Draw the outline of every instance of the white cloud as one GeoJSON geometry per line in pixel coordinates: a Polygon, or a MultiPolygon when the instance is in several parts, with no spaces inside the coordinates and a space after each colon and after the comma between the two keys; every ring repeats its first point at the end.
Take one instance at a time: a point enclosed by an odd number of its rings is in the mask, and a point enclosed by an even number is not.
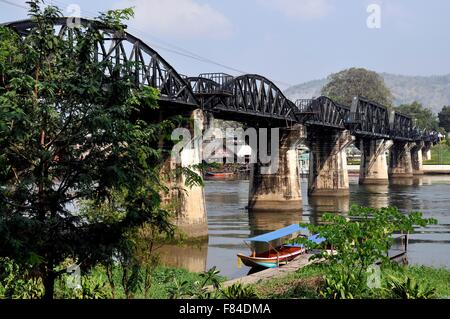
{"type": "Polygon", "coordinates": [[[148,32],[153,32],[162,35],[171,35],[187,37],[198,37],[219,38],[228,37],[232,32],[232,24],[224,15],[207,4],[201,4],[194,0],[122,0],[114,8],[135,7],[135,17],[129,24],[137,29],[148,32]]]}
{"type": "Polygon", "coordinates": [[[332,8],[332,7],[328,0],[259,0],[259,2],[263,3],[270,6],[272,8],[279,11],[289,17],[295,18],[308,19],[314,19],[323,17],[328,15],[332,8]]]}

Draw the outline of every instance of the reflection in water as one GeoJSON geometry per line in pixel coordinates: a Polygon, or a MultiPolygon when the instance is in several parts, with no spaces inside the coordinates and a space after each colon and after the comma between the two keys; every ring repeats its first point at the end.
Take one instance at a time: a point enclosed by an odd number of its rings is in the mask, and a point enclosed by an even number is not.
{"type": "MultiPolygon", "coordinates": [[[[272,213],[264,212],[248,212],[249,217],[250,237],[256,236],[265,233],[272,231],[294,224],[299,224],[301,221],[301,212],[270,212],[272,213]]],[[[265,243],[252,243],[252,247],[256,250],[257,253],[267,251],[269,246],[265,243]]],[[[272,243],[275,247],[282,244],[281,239],[272,243]]],[[[285,240],[290,238],[284,238],[285,240]]]]}
{"type": "Polygon", "coordinates": [[[309,215],[309,223],[315,224],[319,224],[324,213],[337,213],[344,214],[348,212],[350,207],[350,196],[335,197],[337,196],[313,196],[308,199],[308,204],[310,208],[314,213],[309,215]]]}
{"type": "Polygon", "coordinates": [[[255,236],[281,228],[288,226],[292,224],[296,224],[300,223],[302,215],[300,211],[298,212],[275,212],[271,213],[265,212],[248,212],[249,220],[250,232],[251,236],[255,236]]]}
{"type": "MultiPolygon", "coordinates": [[[[397,206],[403,211],[422,211],[426,218],[432,217],[437,219],[439,224],[422,229],[417,229],[416,233],[411,236],[409,241],[408,258],[410,263],[450,267],[450,256],[449,252],[450,236],[450,211],[449,207],[450,185],[450,176],[441,175],[437,176],[429,176],[425,175],[400,182],[394,181],[389,185],[358,185],[358,177],[350,177],[350,196],[339,198],[308,198],[306,180],[302,179],[303,208],[297,213],[261,213],[249,214],[245,208],[248,203],[248,181],[206,181],[205,193],[208,216],[209,242],[207,249],[203,248],[203,257],[207,254],[207,269],[216,266],[221,270],[221,274],[233,278],[248,274],[248,267],[237,268],[237,252],[248,253],[250,249],[244,244],[243,239],[301,221],[307,223],[318,223],[323,212],[336,212],[345,214],[349,209],[351,204],[376,207],[397,206]]],[[[179,259],[188,259],[193,255],[198,253],[197,249],[188,250],[184,247],[179,250],[172,250],[171,255],[185,256],[179,259]]],[[[177,257],[171,256],[172,261],[177,257]]]]}
{"type": "Polygon", "coordinates": [[[410,186],[414,185],[414,178],[410,177],[412,178],[391,178],[389,182],[392,185],[406,186],[410,186]]]}
{"type": "Polygon", "coordinates": [[[208,251],[208,240],[203,241],[205,242],[195,243],[195,245],[189,246],[166,245],[160,248],[158,251],[162,263],[167,266],[179,268],[183,268],[193,272],[203,272],[207,270],[206,267],[208,251]]]}
{"type": "Polygon", "coordinates": [[[424,175],[421,176],[416,178],[421,180],[421,185],[432,185],[432,176],[424,175]]]}
{"type": "Polygon", "coordinates": [[[360,185],[362,196],[363,202],[359,206],[365,206],[372,207],[377,209],[389,206],[389,185],[360,185]]]}

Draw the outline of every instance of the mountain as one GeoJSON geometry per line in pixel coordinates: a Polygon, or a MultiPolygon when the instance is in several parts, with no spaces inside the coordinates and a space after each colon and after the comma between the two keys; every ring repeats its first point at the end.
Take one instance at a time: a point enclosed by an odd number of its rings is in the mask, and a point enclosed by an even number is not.
{"type": "MultiPolygon", "coordinates": [[[[394,104],[398,105],[417,101],[430,108],[436,113],[440,112],[444,105],[450,105],[450,74],[441,76],[408,76],[385,73],[379,73],[384,79],[387,86],[391,91],[394,97],[394,104]]],[[[304,98],[310,98],[320,96],[320,92],[323,86],[327,83],[327,79],[321,79],[304,83],[290,87],[284,92],[289,99],[294,100],[304,98]]]]}

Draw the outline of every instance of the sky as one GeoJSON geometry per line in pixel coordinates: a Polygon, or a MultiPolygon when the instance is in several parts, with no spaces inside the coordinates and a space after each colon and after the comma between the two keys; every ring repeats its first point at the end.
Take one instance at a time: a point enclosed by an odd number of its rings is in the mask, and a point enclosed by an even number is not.
{"type": "MultiPolygon", "coordinates": [[[[135,18],[127,22],[128,32],[138,37],[157,51],[181,74],[192,76],[207,72],[223,72],[233,75],[248,73],[260,74],[272,80],[282,89],[307,81],[323,78],[331,74],[350,67],[362,67],[379,72],[418,76],[441,75],[450,73],[450,20],[448,16],[450,9],[450,1],[446,0],[208,0],[105,0],[101,1],[85,0],[47,0],[61,8],[65,15],[91,18],[106,10],[129,7],[135,7],[135,18]]],[[[0,23],[27,18],[25,0],[0,0],[0,23]]]]}

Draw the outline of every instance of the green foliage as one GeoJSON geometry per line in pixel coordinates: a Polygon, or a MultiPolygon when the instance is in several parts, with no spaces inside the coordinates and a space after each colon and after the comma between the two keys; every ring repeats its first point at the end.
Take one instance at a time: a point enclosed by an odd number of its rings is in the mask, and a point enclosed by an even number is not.
{"type": "Polygon", "coordinates": [[[416,125],[421,128],[431,130],[439,130],[439,124],[438,119],[431,109],[424,107],[420,102],[414,102],[410,104],[403,104],[397,107],[396,106],[396,110],[406,115],[410,116],[416,120],[416,125]]]}
{"type": "Polygon", "coordinates": [[[0,258],[0,298],[13,299],[38,299],[42,297],[44,292],[42,281],[38,278],[32,276],[28,269],[21,268],[18,264],[7,258],[0,258]]]}
{"type": "Polygon", "coordinates": [[[103,299],[110,298],[111,295],[107,287],[106,281],[100,280],[93,276],[83,276],[81,282],[81,286],[82,286],[81,290],[76,290],[78,293],[76,297],[78,299],[103,299]]]}
{"type": "Polygon", "coordinates": [[[390,91],[386,86],[382,77],[375,72],[360,68],[351,68],[334,74],[330,75],[328,79],[328,83],[322,88],[321,94],[329,97],[339,103],[346,105],[351,105],[352,101],[355,96],[361,96],[386,106],[391,106],[393,97],[390,91]]]}
{"type": "Polygon", "coordinates": [[[412,265],[407,266],[394,263],[390,265],[384,265],[381,269],[381,287],[368,290],[363,290],[358,287],[353,287],[353,280],[348,281],[348,277],[339,270],[340,266],[337,264],[321,263],[314,263],[289,274],[256,284],[254,287],[260,297],[264,299],[292,299],[305,298],[309,299],[324,298],[342,298],[339,294],[339,290],[343,290],[345,297],[349,298],[348,292],[356,299],[386,299],[399,298],[391,293],[391,278],[404,278],[408,277],[414,280],[423,292],[435,289],[435,294],[433,298],[448,298],[450,295],[450,269],[446,268],[436,268],[412,265]],[[321,279],[324,277],[328,279],[328,284],[321,279]]]}
{"type": "Polygon", "coordinates": [[[388,282],[388,290],[391,294],[393,298],[402,299],[429,299],[435,297],[436,292],[436,288],[431,288],[425,285],[418,283],[415,279],[405,275],[398,277],[390,276],[388,282]]]}
{"type": "Polygon", "coordinates": [[[324,286],[320,292],[319,292],[321,297],[327,299],[354,299],[354,293],[360,290],[359,283],[356,279],[354,273],[337,272],[332,275],[329,275],[324,278],[325,282],[324,286]]]}
{"type": "Polygon", "coordinates": [[[444,141],[439,144],[432,146],[431,151],[431,159],[429,160],[424,161],[425,166],[426,165],[450,165],[450,144],[449,146],[450,141],[446,140],[448,141],[444,141]]]}
{"type": "Polygon", "coordinates": [[[221,286],[221,278],[217,269],[214,267],[205,272],[200,274],[201,279],[192,283],[186,280],[180,281],[176,278],[173,279],[173,285],[168,289],[169,298],[174,299],[186,298],[207,299],[252,299],[259,298],[253,286],[248,286],[237,283],[225,288],[221,286]]]}
{"type": "Polygon", "coordinates": [[[258,296],[254,288],[255,287],[242,285],[241,283],[236,283],[228,287],[221,289],[221,295],[222,295],[224,299],[256,299],[259,297],[258,296]]]}
{"type": "MultiPolygon", "coordinates": [[[[203,279],[202,274],[194,273],[188,271],[184,269],[161,267],[163,266],[155,266],[152,270],[151,276],[148,277],[149,282],[141,281],[135,292],[132,296],[128,296],[122,283],[123,273],[123,269],[121,265],[117,264],[110,269],[112,274],[111,279],[107,279],[109,283],[108,288],[112,298],[155,298],[159,299],[174,298],[191,298],[190,292],[196,288],[203,279]]],[[[109,277],[104,266],[100,267],[96,267],[94,272],[90,276],[104,277],[105,275],[109,277]]],[[[145,270],[145,266],[141,264],[141,270],[143,274],[145,270]]]]}
{"type": "Polygon", "coordinates": [[[446,132],[450,132],[450,106],[444,106],[438,115],[439,121],[439,126],[443,128],[446,132]]]}
{"type": "Polygon", "coordinates": [[[125,9],[115,10],[109,10],[105,13],[101,13],[100,18],[100,19],[104,24],[108,25],[113,26],[120,31],[124,31],[125,30],[125,26],[123,25],[123,21],[129,20],[134,17],[134,8],[123,8],[125,9]]]}
{"type": "MultiPolygon", "coordinates": [[[[161,179],[160,170],[163,160],[157,143],[175,127],[170,119],[154,125],[144,120],[141,115],[158,109],[159,94],[156,89],[136,86],[133,79],[136,68],[142,67],[129,61],[117,66],[113,60],[96,62],[91,53],[97,50],[97,43],[105,36],[116,36],[125,29],[122,20],[130,18],[133,12],[129,9],[108,12],[98,18],[99,23],[105,25],[111,34],[101,34],[97,28],[77,27],[73,41],[69,41],[55,33],[55,19],[63,15],[58,8],[50,5],[41,10],[42,0],[28,1],[30,18],[37,24],[23,40],[11,29],[0,27],[0,256],[10,257],[22,268],[30,268],[35,277],[42,279],[46,298],[52,298],[55,280],[66,271],[59,266],[70,258],[86,272],[99,263],[109,263],[116,257],[127,264],[123,281],[128,296],[134,294],[137,285],[139,264],[131,257],[134,245],[130,233],[145,223],[150,224],[159,234],[172,234],[173,228],[169,221],[170,213],[161,207],[161,195],[168,191],[161,179]]],[[[200,179],[191,173],[187,179],[192,185],[200,179]]]]}
{"type": "Polygon", "coordinates": [[[80,285],[79,287],[72,287],[67,284],[68,279],[68,275],[61,276],[56,285],[55,295],[57,298],[70,299],[104,299],[111,298],[112,296],[111,290],[107,282],[103,277],[96,274],[91,273],[86,275],[81,276],[80,285]]]}
{"type": "Polygon", "coordinates": [[[215,266],[205,272],[200,274],[200,279],[192,283],[186,280],[179,282],[176,277],[173,280],[173,285],[169,289],[169,299],[191,298],[204,299],[213,299],[217,298],[217,293],[213,289],[217,289],[220,287],[220,283],[221,279],[218,271],[215,266]],[[212,289],[207,286],[212,285],[212,289]]]}
{"type": "MultiPolygon", "coordinates": [[[[345,289],[356,289],[360,291],[366,290],[367,271],[370,266],[377,262],[391,263],[387,253],[394,242],[391,236],[394,232],[408,233],[413,231],[415,226],[424,226],[437,222],[433,219],[424,219],[421,213],[417,212],[406,214],[393,207],[377,209],[356,206],[352,206],[347,217],[333,214],[324,214],[323,219],[324,224],[316,226],[307,224],[302,226],[308,227],[311,232],[325,238],[327,243],[332,246],[332,252],[321,250],[311,258],[327,261],[331,265],[337,265],[336,272],[329,274],[326,278],[332,287],[325,295],[329,296],[333,292],[338,293],[336,287],[343,287],[345,296],[359,292],[345,289]]],[[[295,241],[303,243],[311,249],[320,248],[320,246],[303,238],[299,238],[295,241]]]]}
{"type": "Polygon", "coordinates": [[[419,284],[428,286],[436,289],[436,297],[441,298],[446,298],[450,297],[450,269],[446,268],[436,268],[424,266],[404,266],[399,269],[394,269],[386,271],[386,277],[393,276],[395,277],[400,276],[407,276],[416,280],[419,284]]]}

